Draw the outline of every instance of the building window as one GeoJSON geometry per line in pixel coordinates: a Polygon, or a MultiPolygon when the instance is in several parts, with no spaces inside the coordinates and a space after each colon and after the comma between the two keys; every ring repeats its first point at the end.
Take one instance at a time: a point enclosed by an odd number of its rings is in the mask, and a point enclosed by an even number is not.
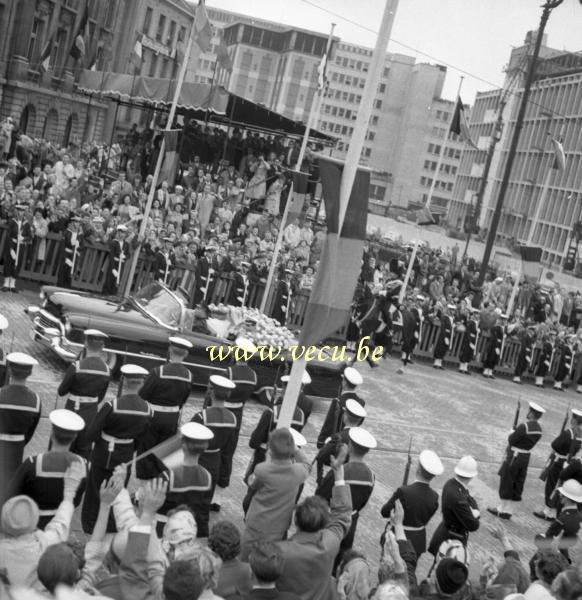
{"type": "Polygon", "coordinates": [[[331,112],[332,116],[337,116],[337,109],[338,111],[337,107],[333,106],[335,107],[332,107],[332,111],[331,112]]]}
{"type": "Polygon", "coordinates": [[[154,54],[152,54],[152,59],[150,64],[149,73],[149,77],[155,77],[157,66],[158,56],[154,54]]]}
{"type": "Polygon", "coordinates": [[[41,26],[41,22],[39,18],[35,18],[33,22],[32,29],[30,34],[30,38],[28,47],[27,56],[29,63],[33,63],[35,59],[37,40],[41,26]]]}
{"type": "Polygon", "coordinates": [[[146,36],[149,36],[152,18],[153,13],[153,9],[151,7],[147,7],[146,11],[143,24],[142,31],[146,36]]]}
{"type": "Polygon", "coordinates": [[[178,42],[182,42],[185,40],[186,32],[186,28],[185,26],[181,26],[178,35],[178,42]]]}
{"type": "Polygon", "coordinates": [[[160,15],[157,29],[155,39],[160,42],[163,40],[163,36],[165,28],[166,19],[166,15],[160,15]]]}
{"type": "Polygon", "coordinates": [[[385,83],[381,83],[379,86],[379,90],[378,90],[381,94],[385,93],[386,89],[386,85],[385,83]]]}
{"type": "Polygon", "coordinates": [[[176,22],[171,20],[170,24],[167,41],[167,45],[169,46],[173,46],[175,33],[176,31],[176,22]]]}
{"type": "Polygon", "coordinates": [[[339,83],[343,84],[345,79],[345,75],[344,74],[340,74],[339,79],[338,78],[339,83]]]}
{"type": "Polygon", "coordinates": [[[382,107],[382,101],[380,100],[376,100],[374,105],[376,109],[381,109],[382,107]]]}
{"type": "Polygon", "coordinates": [[[367,158],[369,158],[371,155],[371,148],[365,147],[362,152],[363,156],[367,158]]]}
{"type": "Polygon", "coordinates": [[[376,125],[378,124],[378,120],[379,120],[378,116],[372,116],[371,121],[371,125],[375,126],[376,125]]]}
{"type": "Polygon", "coordinates": [[[332,81],[338,81],[338,74],[339,73],[336,72],[332,73],[332,81]]]}
{"type": "Polygon", "coordinates": [[[160,78],[167,78],[167,74],[168,64],[169,63],[168,58],[164,58],[163,60],[162,58],[162,64],[160,74],[160,78]]]}
{"type": "Polygon", "coordinates": [[[375,132],[371,131],[368,131],[367,135],[367,139],[371,141],[374,141],[375,137],[375,132]]]}
{"type": "Polygon", "coordinates": [[[387,78],[389,74],[389,68],[387,67],[385,67],[383,71],[383,77],[387,78]]]}

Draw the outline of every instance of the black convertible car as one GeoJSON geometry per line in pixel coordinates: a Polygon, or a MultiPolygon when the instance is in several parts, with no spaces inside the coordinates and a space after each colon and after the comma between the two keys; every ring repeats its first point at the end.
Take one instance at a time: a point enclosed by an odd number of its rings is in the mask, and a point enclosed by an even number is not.
{"type": "MultiPolygon", "coordinates": [[[[63,361],[69,363],[75,361],[83,346],[83,333],[85,329],[94,328],[105,332],[109,337],[106,347],[107,361],[115,374],[124,362],[138,364],[150,369],[164,361],[167,353],[167,340],[170,335],[179,335],[189,340],[193,345],[185,364],[192,370],[194,386],[206,386],[210,375],[224,373],[230,360],[211,360],[208,346],[231,346],[236,333],[228,331],[228,323],[224,321],[223,336],[212,336],[192,331],[193,311],[185,306],[181,296],[160,283],[152,283],[134,295],[124,299],[112,297],[97,297],[87,292],[79,292],[47,285],[41,289],[41,306],[29,306],[26,310],[32,322],[31,336],[35,340],[50,347],[63,361]]],[[[309,362],[308,370],[313,382],[304,390],[311,396],[330,398],[337,395],[344,365],[330,360],[320,361],[309,362]]],[[[284,364],[279,360],[275,362],[261,361],[258,357],[251,360],[251,365],[257,373],[259,381],[259,389],[272,386],[283,373],[284,364]]],[[[213,324],[222,325],[217,319],[213,324]]]]}

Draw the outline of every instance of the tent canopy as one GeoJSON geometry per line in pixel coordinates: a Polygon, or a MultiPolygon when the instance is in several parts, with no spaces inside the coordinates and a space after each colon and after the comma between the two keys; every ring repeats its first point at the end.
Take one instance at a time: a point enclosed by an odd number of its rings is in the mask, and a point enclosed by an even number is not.
{"type": "MultiPolygon", "coordinates": [[[[208,110],[214,123],[240,125],[272,132],[301,137],[305,131],[305,125],[300,122],[290,119],[263,106],[231,93],[222,87],[209,84],[184,82],[178,101],[177,112],[189,118],[203,120],[208,110]]],[[[78,89],[81,93],[109,98],[122,103],[145,108],[154,108],[158,110],[168,110],[173,100],[177,80],[104,72],[84,70],[77,85],[78,89]]],[[[334,138],[312,128],[310,137],[332,143],[334,138]]]]}

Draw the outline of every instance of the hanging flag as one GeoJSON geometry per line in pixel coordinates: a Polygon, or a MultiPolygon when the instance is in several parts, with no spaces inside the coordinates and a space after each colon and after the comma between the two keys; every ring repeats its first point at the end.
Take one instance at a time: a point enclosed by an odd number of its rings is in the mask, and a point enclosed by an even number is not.
{"type": "Polygon", "coordinates": [[[417,217],[417,224],[420,226],[425,226],[437,223],[435,219],[429,208],[425,206],[425,207],[417,211],[416,215],[417,217]]]}
{"type": "Polygon", "coordinates": [[[69,53],[75,60],[79,60],[86,55],[86,38],[88,38],[89,15],[88,6],[88,2],[85,6],[85,10],[69,53]]]}
{"type": "Polygon", "coordinates": [[[45,72],[49,70],[50,64],[50,60],[54,43],[54,33],[48,39],[45,44],[41,52],[40,59],[40,68],[45,72]]]}
{"type": "Polygon", "coordinates": [[[327,46],[324,54],[318,66],[318,91],[325,93],[329,86],[329,81],[327,75],[327,67],[328,63],[331,59],[332,50],[333,44],[333,40],[330,40],[327,46]]]}
{"type": "Polygon", "coordinates": [[[173,186],[175,176],[178,165],[179,155],[178,156],[179,146],[179,139],[181,130],[177,129],[178,130],[168,130],[164,131],[165,149],[165,154],[163,163],[159,178],[159,182],[166,180],[170,186],[173,186]]]}
{"type": "Polygon", "coordinates": [[[565,171],[565,155],[563,145],[561,138],[552,138],[552,142],[555,156],[552,168],[561,172],[565,171]]]}
{"type": "Polygon", "coordinates": [[[195,41],[203,52],[207,52],[210,50],[212,37],[213,36],[212,27],[208,18],[204,2],[201,0],[200,1],[196,10],[196,14],[194,23],[195,33],[195,41]]]}
{"type": "Polygon", "coordinates": [[[537,280],[541,273],[542,267],[541,263],[542,255],[542,248],[535,246],[524,246],[519,247],[521,259],[522,273],[528,278],[537,280]]]}
{"type": "Polygon", "coordinates": [[[143,59],[143,47],[142,40],[141,36],[138,36],[131,53],[130,60],[135,66],[141,66],[143,59]]]}
{"type": "Polygon", "coordinates": [[[220,41],[216,48],[217,61],[218,61],[220,67],[222,67],[227,72],[231,73],[233,69],[233,65],[230,57],[228,53],[227,47],[222,36],[221,37],[220,41]]]}
{"type": "Polygon", "coordinates": [[[472,140],[465,113],[464,106],[459,95],[457,100],[450,127],[450,132],[458,135],[461,139],[463,141],[473,148],[478,149],[477,145],[472,140]]]}
{"type": "Polygon", "coordinates": [[[360,271],[366,233],[370,180],[370,172],[358,170],[352,189],[341,233],[339,229],[340,199],[340,187],[343,165],[319,157],[319,164],[327,223],[327,233],[323,246],[318,274],[311,293],[299,343],[301,348],[316,344],[337,331],[346,324],[360,271]]]}
{"type": "Polygon", "coordinates": [[[105,44],[103,40],[99,40],[92,55],[87,64],[87,68],[91,71],[96,71],[97,63],[100,57],[103,53],[103,49],[105,44]]]}

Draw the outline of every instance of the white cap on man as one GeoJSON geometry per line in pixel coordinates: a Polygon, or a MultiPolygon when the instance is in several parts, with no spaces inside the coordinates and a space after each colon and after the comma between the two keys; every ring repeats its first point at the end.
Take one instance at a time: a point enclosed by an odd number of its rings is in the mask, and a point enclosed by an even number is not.
{"type": "Polygon", "coordinates": [[[346,399],[345,407],[346,411],[355,417],[364,418],[366,417],[367,413],[364,407],[358,402],[352,398],[346,399]]]}
{"type": "Polygon", "coordinates": [[[543,415],[546,411],[545,409],[538,404],[532,401],[530,403],[529,401],[529,406],[530,410],[541,415],[543,415]]]}
{"type": "Polygon", "coordinates": [[[476,460],[472,456],[468,455],[462,457],[458,462],[454,470],[455,474],[461,477],[470,478],[474,478],[478,473],[476,460]]]}
{"type": "Polygon", "coordinates": [[[49,416],[50,421],[53,427],[60,430],[71,432],[77,432],[82,431],[85,427],[85,420],[75,412],[65,409],[56,409],[51,412],[49,416]]]}
{"type": "Polygon", "coordinates": [[[173,336],[168,339],[170,345],[179,348],[183,350],[189,350],[193,348],[193,344],[188,340],[177,336],[173,336]]]}
{"type": "Polygon", "coordinates": [[[354,367],[348,366],[343,370],[343,375],[347,382],[354,386],[362,385],[363,381],[363,378],[359,371],[357,371],[354,367]]]}
{"type": "Polygon", "coordinates": [[[224,376],[218,375],[211,375],[209,379],[210,383],[216,388],[220,388],[226,390],[231,390],[235,388],[236,384],[232,381],[224,376]]]}
{"type": "Polygon", "coordinates": [[[195,441],[207,441],[213,439],[214,433],[207,427],[199,423],[193,422],[189,422],[182,425],[180,431],[182,436],[188,439],[195,441]]]}
{"type": "Polygon", "coordinates": [[[148,375],[148,371],[144,368],[138,365],[132,364],[126,364],[121,367],[121,372],[125,378],[130,379],[139,379],[144,378],[148,375]]]}
{"type": "Polygon", "coordinates": [[[238,337],[235,341],[235,345],[243,351],[250,354],[254,353],[257,349],[255,345],[252,341],[247,338],[243,337],[238,337]]]}
{"type": "Polygon", "coordinates": [[[582,410],[576,409],[572,409],[572,416],[573,416],[577,418],[582,418],[582,410]]]}
{"type": "Polygon", "coordinates": [[[348,432],[349,438],[353,443],[364,448],[373,449],[377,447],[377,442],[373,435],[363,428],[359,427],[351,427],[348,432]]]}
{"type": "Polygon", "coordinates": [[[423,470],[429,474],[435,476],[441,475],[444,471],[443,465],[439,457],[434,451],[430,450],[423,450],[419,456],[419,463],[423,470]]]}
{"type": "Polygon", "coordinates": [[[8,321],[4,315],[0,314],[0,331],[1,331],[5,330],[8,326],[9,322],[8,321]]]}
{"type": "Polygon", "coordinates": [[[306,439],[302,434],[292,427],[289,430],[293,438],[296,448],[300,448],[304,447],[307,443],[306,439]]]}

